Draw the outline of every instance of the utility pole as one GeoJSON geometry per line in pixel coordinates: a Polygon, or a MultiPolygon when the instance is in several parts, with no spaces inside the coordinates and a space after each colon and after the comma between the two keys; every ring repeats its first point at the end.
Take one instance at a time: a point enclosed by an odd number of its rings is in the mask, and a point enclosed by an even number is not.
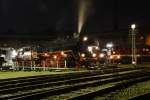
{"type": "Polygon", "coordinates": [[[32,45],[30,48],[31,56],[30,54],[31,58],[31,71],[33,68],[33,54],[32,45]]]}
{"type": "Polygon", "coordinates": [[[136,49],[136,36],[135,31],[136,33],[135,28],[136,30],[136,25],[134,24],[131,25],[131,29],[132,43],[132,64],[136,65],[137,63],[136,49]]]}

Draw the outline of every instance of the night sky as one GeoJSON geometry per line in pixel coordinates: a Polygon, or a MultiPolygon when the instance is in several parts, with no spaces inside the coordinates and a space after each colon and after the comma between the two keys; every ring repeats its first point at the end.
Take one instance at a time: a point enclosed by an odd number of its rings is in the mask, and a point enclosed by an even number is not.
{"type": "MultiPolygon", "coordinates": [[[[52,34],[57,33],[61,34],[68,33],[72,33],[77,31],[77,7],[76,2],[79,0],[1,0],[0,17],[0,34],[3,35],[23,35],[21,36],[28,35],[35,35],[52,34]]],[[[135,23],[136,23],[141,30],[150,32],[149,31],[150,27],[150,13],[149,9],[150,9],[148,0],[118,0],[117,18],[118,26],[117,30],[126,30],[128,29],[130,24],[135,23]]],[[[89,12],[90,12],[90,14],[85,22],[81,33],[85,33],[89,34],[94,33],[101,34],[105,31],[113,31],[114,29],[114,1],[116,0],[92,0],[92,7],[89,12]]]]}

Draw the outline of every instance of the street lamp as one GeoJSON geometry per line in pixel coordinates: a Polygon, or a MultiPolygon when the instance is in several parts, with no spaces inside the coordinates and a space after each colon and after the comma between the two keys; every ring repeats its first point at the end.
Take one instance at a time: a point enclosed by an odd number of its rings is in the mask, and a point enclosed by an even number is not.
{"type": "Polygon", "coordinates": [[[135,66],[137,62],[136,53],[136,45],[135,40],[136,40],[135,36],[136,34],[135,33],[136,25],[134,24],[131,25],[131,29],[132,41],[132,64],[135,64],[135,66]]]}
{"type": "Polygon", "coordinates": [[[131,27],[132,30],[135,30],[136,26],[135,24],[132,24],[131,27]]]}

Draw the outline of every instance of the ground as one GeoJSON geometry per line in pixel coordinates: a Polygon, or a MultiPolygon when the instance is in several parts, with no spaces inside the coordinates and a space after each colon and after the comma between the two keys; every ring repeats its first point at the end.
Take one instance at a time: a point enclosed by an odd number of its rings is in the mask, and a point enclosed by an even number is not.
{"type": "Polygon", "coordinates": [[[73,71],[61,72],[57,72],[43,71],[39,72],[33,71],[17,71],[15,72],[0,72],[0,79],[5,79],[12,78],[25,77],[33,76],[46,75],[51,75],[60,74],[69,73],[73,73],[77,71],[73,71]]]}
{"type": "MultiPolygon", "coordinates": [[[[23,77],[35,76],[42,75],[49,75],[60,74],[69,73],[78,72],[76,71],[69,71],[57,72],[53,71],[55,72],[47,71],[37,71],[39,72],[33,71],[11,71],[7,72],[0,72],[0,79],[14,78],[23,77]]],[[[125,64],[127,65],[118,65],[119,67],[126,68],[128,68],[126,67],[132,68],[136,66],[125,64]]],[[[143,65],[138,65],[137,67],[143,66],[148,67],[150,66],[149,64],[145,64],[143,65]]],[[[85,68],[84,70],[82,69],[79,71],[85,71],[85,68]]]]}

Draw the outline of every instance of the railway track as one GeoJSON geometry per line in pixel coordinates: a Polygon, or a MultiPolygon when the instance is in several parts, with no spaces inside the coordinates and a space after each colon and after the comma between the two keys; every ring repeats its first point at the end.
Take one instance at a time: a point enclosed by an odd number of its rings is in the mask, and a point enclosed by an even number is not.
{"type": "MultiPolygon", "coordinates": [[[[114,92],[114,91],[123,89],[128,87],[139,82],[146,81],[144,80],[149,80],[150,78],[150,76],[144,76],[142,77],[138,77],[134,79],[131,79],[125,80],[122,82],[123,81],[118,82],[111,86],[100,90],[89,93],[88,93],[78,96],[68,99],[71,100],[86,100],[84,99],[88,100],[91,100],[97,96],[103,95],[107,93],[114,92]]],[[[138,100],[142,100],[144,99],[140,99],[138,100]]],[[[133,99],[136,100],[138,99],[133,99]]]]}
{"type": "MultiPolygon", "coordinates": [[[[91,87],[100,85],[105,84],[112,82],[118,82],[121,80],[130,80],[133,78],[140,78],[141,76],[141,80],[144,79],[149,79],[149,73],[148,73],[144,71],[139,70],[127,69],[123,71],[123,69],[119,69],[121,70],[116,70],[115,74],[110,71],[107,71],[105,72],[108,73],[110,72],[110,74],[105,74],[99,75],[101,74],[98,70],[97,72],[99,73],[95,74],[87,75],[86,73],[85,77],[83,74],[82,78],[79,74],[79,77],[75,76],[71,78],[67,79],[67,78],[63,80],[47,82],[48,83],[36,84],[29,85],[14,87],[15,88],[2,89],[0,93],[1,94],[0,99],[3,100],[11,99],[12,100],[30,100],[28,99],[36,100],[41,99],[48,96],[52,96],[57,94],[57,95],[69,92],[74,90],[78,90],[82,88],[91,87]],[[18,91],[27,91],[20,94],[19,93],[17,94],[18,91]],[[40,90],[36,91],[28,91],[31,90],[38,89],[41,88],[40,90]],[[12,94],[15,92],[16,92],[16,94],[12,94]],[[53,88],[48,88],[51,87],[53,88]],[[43,89],[44,88],[46,89],[43,89]]],[[[76,98],[72,98],[72,99],[76,99],[77,97],[76,98]]],[[[6,87],[9,85],[5,85],[6,87]]],[[[78,97],[79,98],[82,96],[78,97]]],[[[88,95],[90,95],[89,93],[88,95]]]]}
{"type": "MultiPolygon", "coordinates": [[[[66,77],[72,75],[70,76],[76,75],[80,75],[78,76],[83,75],[95,74],[91,72],[93,71],[90,72],[90,71],[87,72],[76,72],[79,74],[73,73],[62,74],[64,75],[60,74],[54,75],[43,75],[39,76],[25,77],[18,78],[6,79],[1,79],[0,82],[0,86],[2,86],[8,84],[15,84],[13,83],[17,84],[15,83],[21,83],[28,82],[33,81],[31,82],[45,80],[50,78],[51,79],[55,79],[59,77],[66,77]]],[[[98,72],[97,70],[96,73],[98,72]]]]}
{"type": "Polygon", "coordinates": [[[136,97],[131,98],[128,100],[148,100],[149,97],[150,99],[150,93],[148,93],[146,94],[140,95],[136,97]]]}
{"type": "MultiPolygon", "coordinates": [[[[135,71],[130,71],[122,72],[121,74],[117,73],[118,74],[114,73],[104,75],[100,75],[88,76],[77,77],[73,79],[71,79],[56,81],[57,82],[53,81],[44,83],[40,84],[42,83],[34,84],[30,85],[18,86],[14,88],[10,87],[12,88],[2,89],[0,91],[1,94],[6,94],[15,92],[20,91],[35,89],[44,88],[52,86],[58,86],[64,84],[71,84],[80,82],[85,81],[83,82],[89,81],[102,79],[106,78],[115,77],[119,75],[117,74],[122,75],[126,75],[127,73],[129,74],[133,74],[138,72],[141,70],[133,70],[135,71]]],[[[4,87],[8,87],[7,85],[4,87]]]]}
{"type": "Polygon", "coordinates": [[[39,83],[41,84],[47,82],[53,82],[62,80],[71,79],[75,77],[79,77],[92,76],[105,73],[111,73],[119,71],[121,72],[121,71],[136,70],[134,69],[127,68],[123,69],[114,69],[113,71],[110,69],[106,69],[102,71],[96,71],[84,72],[72,73],[61,75],[51,76],[53,75],[46,75],[40,76],[28,77],[22,78],[12,79],[0,80],[0,89],[6,89],[14,87],[23,86],[35,84],[39,84],[39,83]]]}

